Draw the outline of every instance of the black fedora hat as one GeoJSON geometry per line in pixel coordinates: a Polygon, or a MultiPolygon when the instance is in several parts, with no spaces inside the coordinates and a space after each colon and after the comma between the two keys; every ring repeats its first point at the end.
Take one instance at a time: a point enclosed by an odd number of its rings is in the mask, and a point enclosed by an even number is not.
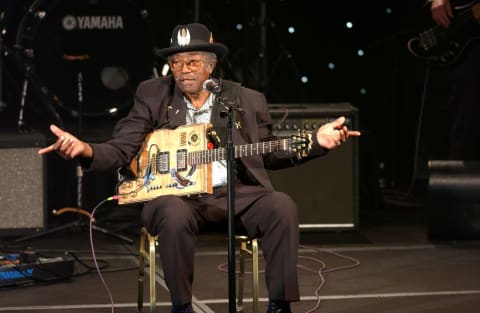
{"type": "Polygon", "coordinates": [[[170,55],[181,52],[192,51],[206,51],[215,53],[220,61],[228,52],[228,48],[223,44],[214,42],[212,34],[206,26],[199,23],[191,23],[193,24],[178,25],[174,28],[170,42],[170,47],[156,50],[156,54],[162,58],[166,58],[170,55]]]}

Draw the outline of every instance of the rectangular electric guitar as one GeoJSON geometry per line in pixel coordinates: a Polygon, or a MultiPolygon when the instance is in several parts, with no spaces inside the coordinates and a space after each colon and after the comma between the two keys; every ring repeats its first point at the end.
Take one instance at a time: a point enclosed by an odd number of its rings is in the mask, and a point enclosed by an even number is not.
{"type": "Polygon", "coordinates": [[[429,61],[438,66],[448,66],[453,64],[461,57],[463,52],[468,49],[469,45],[480,38],[480,0],[462,1],[464,5],[458,5],[453,7],[454,17],[449,27],[445,28],[437,25],[426,30],[420,33],[416,36],[408,40],[407,45],[410,53],[416,57],[429,61]]]}
{"type": "MultiPolygon", "coordinates": [[[[227,156],[227,149],[223,147],[213,148],[213,142],[219,142],[211,124],[183,125],[175,129],[159,129],[148,134],[140,150],[131,162],[126,175],[120,174],[118,189],[118,204],[124,204],[148,201],[159,196],[168,195],[175,195],[180,196],[207,193],[212,193],[212,177],[211,162],[226,160],[227,156]]],[[[298,134],[287,138],[280,138],[276,140],[244,145],[234,146],[234,158],[240,158],[278,151],[290,151],[299,157],[306,156],[311,148],[311,132],[298,131],[298,134]]]]}

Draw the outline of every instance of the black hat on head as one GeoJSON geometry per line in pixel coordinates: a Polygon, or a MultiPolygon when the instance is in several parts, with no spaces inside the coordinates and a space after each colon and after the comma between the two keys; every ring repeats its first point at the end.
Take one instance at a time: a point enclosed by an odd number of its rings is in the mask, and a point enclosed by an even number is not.
{"type": "Polygon", "coordinates": [[[228,48],[223,44],[214,42],[212,34],[205,25],[198,23],[191,23],[193,24],[178,25],[174,28],[170,42],[170,47],[157,50],[156,54],[162,58],[166,58],[170,55],[181,52],[194,51],[204,51],[216,53],[218,59],[220,60],[228,53],[228,48]]]}

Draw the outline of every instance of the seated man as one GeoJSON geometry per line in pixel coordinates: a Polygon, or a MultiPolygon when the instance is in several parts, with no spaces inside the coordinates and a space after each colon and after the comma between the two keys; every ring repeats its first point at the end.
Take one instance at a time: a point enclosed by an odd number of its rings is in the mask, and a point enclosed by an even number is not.
{"type": "MultiPolygon", "coordinates": [[[[103,143],[87,143],[52,125],[51,130],[58,138],[53,144],[38,151],[42,154],[55,151],[67,159],[79,157],[85,169],[92,170],[115,169],[129,164],[141,147],[146,135],[158,128],[175,128],[181,125],[211,122],[222,142],[226,143],[226,119],[219,114],[225,108],[215,101],[217,97],[233,100],[240,113],[235,114],[235,126],[233,130],[233,144],[237,145],[261,142],[272,139],[272,122],[264,95],[257,91],[243,87],[232,81],[222,80],[219,86],[222,91],[212,92],[203,87],[204,82],[210,78],[217,62],[226,56],[228,50],[225,45],[215,42],[207,27],[198,23],[176,26],[173,31],[169,47],[159,50],[159,55],[167,60],[171,70],[171,75],[141,82],[136,92],[134,105],[127,116],[117,123],[111,139],[103,143]]],[[[299,300],[299,290],[297,278],[297,252],[299,240],[299,229],[296,205],[289,195],[274,190],[266,170],[288,167],[324,155],[344,142],[351,136],[360,136],[358,131],[349,131],[344,124],[346,118],[340,117],[313,132],[313,145],[309,155],[301,159],[289,151],[279,151],[236,159],[234,205],[236,218],[250,236],[259,238],[266,264],[266,278],[269,299],[268,312],[290,312],[290,302],[299,300]]],[[[217,161],[212,163],[213,193],[195,197],[167,195],[145,202],[141,215],[142,221],[150,233],[158,236],[160,256],[172,303],[172,312],[192,312],[192,292],[195,240],[200,228],[209,222],[218,223],[227,221],[227,170],[225,161],[217,161]]]]}

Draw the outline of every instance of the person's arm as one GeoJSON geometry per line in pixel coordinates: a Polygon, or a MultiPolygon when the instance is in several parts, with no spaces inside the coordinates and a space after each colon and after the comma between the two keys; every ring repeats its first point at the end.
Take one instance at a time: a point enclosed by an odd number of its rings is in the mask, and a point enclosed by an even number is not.
{"type": "Polygon", "coordinates": [[[431,0],[430,9],[432,18],[437,25],[447,28],[450,24],[453,17],[453,13],[452,8],[450,1],[451,0],[431,0]]]}

